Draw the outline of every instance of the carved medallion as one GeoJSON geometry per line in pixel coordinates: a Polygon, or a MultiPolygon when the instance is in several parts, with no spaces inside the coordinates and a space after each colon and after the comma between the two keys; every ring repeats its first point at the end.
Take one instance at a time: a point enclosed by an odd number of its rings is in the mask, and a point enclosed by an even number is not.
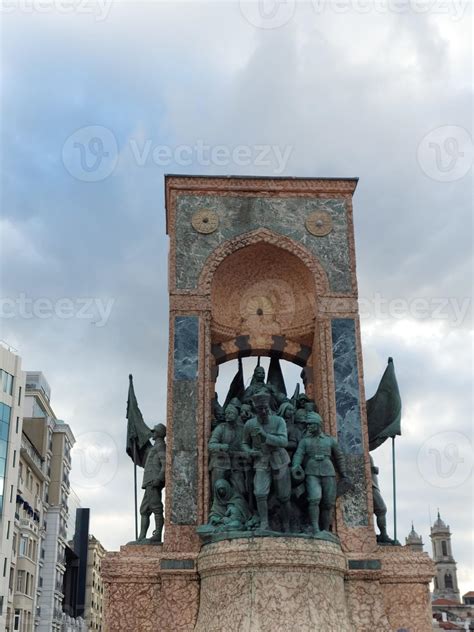
{"type": "Polygon", "coordinates": [[[316,211],[307,216],[305,224],[307,229],[310,234],[317,236],[324,236],[330,233],[333,229],[333,225],[331,216],[328,212],[324,211],[316,211]]]}
{"type": "Polygon", "coordinates": [[[204,208],[196,212],[192,217],[191,223],[193,227],[197,232],[205,234],[209,234],[214,232],[217,228],[219,223],[219,218],[216,212],[210,209],[204,208]]]}

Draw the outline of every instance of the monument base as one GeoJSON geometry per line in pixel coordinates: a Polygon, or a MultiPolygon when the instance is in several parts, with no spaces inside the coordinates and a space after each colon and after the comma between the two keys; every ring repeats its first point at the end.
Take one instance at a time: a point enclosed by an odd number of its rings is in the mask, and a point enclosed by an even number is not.
{"type": "Polygon", "coordinates": [[[272,537],[225,541],[204,546],[198,558],[198,570],[201,581],[200,603],[198,619],[195,632],[272,632],[294,630],[308,632],[320,629],[325,631],[349,632],[353,630],[348,616],[344,585],[346,561],[339,545],[334,542],[286,537],[272,537]]]}
{"type": "Polygon", "coordinates": [[[107,554],[102,563],[102,573],[106,584],[105,605],[106,632],[242,632],[278,632],[323,630],[327,632],[396,632],[403,629],[412,632],[432,632],[432,622],[429,583],[434,573],[434,564],[426,553],[416,553],[399,546],[374,546],[374,551],[363,559],[343,552],[337,543],[322,540],[286,537],[255,537],[220,541],[203,546],[200,553],[175,553],[163,551],[163,546],[136,545],[122,546],[120,552],[107,554]]]}
{"type": "Polygon", "coordinates": [[[105,585],[105,632],[190,632],[194,629],[199,601],[199,585],[195,565],[196,554],[189,554],[164,552],[162,545],[133,545],[122,546],[119,552],[108,553],[102,562],[102,574],[105,585]]]}

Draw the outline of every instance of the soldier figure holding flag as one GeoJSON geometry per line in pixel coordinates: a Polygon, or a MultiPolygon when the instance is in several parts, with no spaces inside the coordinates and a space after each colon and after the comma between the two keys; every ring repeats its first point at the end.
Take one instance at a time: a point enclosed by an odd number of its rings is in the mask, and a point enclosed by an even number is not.
{"type": "Polygon", "coordinates": [[[145,491],[143,499],[140,507],[141,523],[141,528],[138,541],[142,541],[146,539],[146,535],[150,524],[150,517],[153,512],[155,519],[155,529],[150,540],[152,542],[161,542],[161,538],[163,526],[163,504],[161,498],[162,490],[165,484],[166,450],[165,440],[166,432],[166,427],[162,424],[157,424],[152,430],[152,437],[156,443],[149,450],[146,459],[144,471],[142,487],[145,491]]]}
{"type": "Polygon", "coordinates": [[[129,375],[129,389],[127,405],[127,438],[126,451],[134,463],[135,528],[135,541],[129,544],[160,542],[163,525],[163,505],[161,499],[161,493],[165,484],[166,446],[165,442],[166,428],[163,424],[158,424],[151,430],[145,423],[135,395],[132,375],[129,375]],[[137,466],[144,467],[144,473],[142,487],[145,492],[140,508],[141,524],[140,533],[138,533],[137,471],[137,466]],[[146,540],[146,534],[148,530],[152,513],[154,514],[156,526],[151,539],[146,540]],[[150,438],[154,440],[154,445],[150,443],[150,438]]]}

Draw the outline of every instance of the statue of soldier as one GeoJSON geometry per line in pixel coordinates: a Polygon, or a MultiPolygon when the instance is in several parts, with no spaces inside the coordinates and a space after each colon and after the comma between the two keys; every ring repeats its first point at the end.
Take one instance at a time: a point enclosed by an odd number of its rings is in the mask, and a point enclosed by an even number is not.
{"type": "Polygon", "coordinates": [[[269,526],[268,515],[268,498],[272,481],[277,498],[281,505],[283,530],[289,533],[291,483],[291,479],[289,467],[290,459],[286,449],[288,442],[285,420],[274,414],[270,414],[270,394],[264,391],[253,396],[252,400],[256,416],[246,422],[244,428],[243,447],[247,454],[253,459],[254,479],[254,489],[261,530],[268,530],[269,526]]]}
{"type": "Polygon", "coordinates": [[[161,498],[161,493],[165,483],[166,449],[165,439],[166,433],[166,428],[163,424],[159,423],[151,430],[151,437],[155,443],[148,451],[145,462],[142,486],[145,491],[140,508],[141,520],[141,528],[138,541],[144,541],[150,524],[150,517],[153,512],[155,521],[155,529],[150,540],[152,542],[161,542],[162,531],[164,522],[163,517],[163,504],[161,498]]]}
{"type": "Polygon", "coordinates": [[[305,409],[306,403],[310,402],[310,398],[303,392],[304,393],[299,393],[296,399],[296,408],[299,409],[305,409]]]}
{"type": "Polygon", "coordinates": [[[309,397],[306,393],[300,393],[296,400],[296,410],[304,409],[308,412],[314,412],[318,413],[318,407],[315,401],[309,397]]]}
{"type": "Polygon", "coordinates": [[[306,420],[308,411],[303,408],[297,408],[294,417],[294,423],[297,428],[300,432],[302,438],[305,434],[307,429],[306,420]]]}
{"type": "Polygon", "coordinates": [[[303,436],[303,431],[294,423],[295,419],[295,410],[293,405],[289,402],[285,402],[279,406],[277,414],[284,419],[287,427],[288,442],[287,451],[291,459],[299,443],[303,436]]]}
{"type": "Polygon", "coordinates": [[[240,412],[242,404],[241,403],[240,399],[238,397],[234,397],[229,401],[228,405],[233,405],[237,410],[240,417],[240,412]]]}
{"type": "Polygon", "coordinates": [[[269,400],[269,404],[272,410],[276,410],[280,404],[284,401],[286,397],[283,393],[279,393],[275,386],[269,383],[265,383],[265,369],[261,366],[257,366],[254,371],[251,383],[245,390],[243,397],[243,403],[248,403],[252,402],[254,395],[264,392],[268,393],[270,398],[269,400]]]}
{"type": "Polygon", "coordinates": [[[381,543],[393,543],[393,540],[388,536],[387,531],[386,522],[387,508],[380,491],[378,479],[379,468],[374,463],[372,456],[370,454],[370,460],[372,481],[373,503],[373,510],[376,517],[376,520],[380,533],[377,537],[377,541],[381,543]]]}
{"type": "Polygon", "coordinates": [[[246,491],[245,478],[245,466],[248,462],[248,458],[243,451],[242,443],[243,433],[243,427],[240,421],[238,408],[229,403],[225,409],[225,421],[217,426],[212,433],[208,445],[210,456],[209,468],[211,472],[211,487],[213,491],[218,480],[225,479],[229,481],[234,489],[239,493],[244,495],[246,491]]]}
{"type": "Polygon", "coordinates": [[[251,404],[242,404],[240,410],[240,419],[243,426],[247,421],[253,417],[253,412],[251,404]]]}
{"type": "Polygon", "coordinates": [[[322,432],[322,418],[317,412],[307,412],[307,434],[300,442],[293,458],[292,467],[293,473],[297,474],[303,465],[311,526],[314,534],[324,531],[329,531],[332,520],[332,514],[335,506],[337,493],[336,468],[342,479],[347,479],[344,456],[337,443],[336,439],[322,432]]]}

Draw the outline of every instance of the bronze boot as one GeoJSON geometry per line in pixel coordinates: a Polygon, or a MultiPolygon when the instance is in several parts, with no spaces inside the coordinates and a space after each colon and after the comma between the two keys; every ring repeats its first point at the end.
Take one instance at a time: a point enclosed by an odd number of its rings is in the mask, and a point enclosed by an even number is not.
{"type": "Polygon", "coordinates": [[[269,530],[268,517],[268,503],[266,498],[257,498],[257,507],[260,520],[260,530],[269,530]]]}
{"type": "Polygon", "coordinates": [[[146,535],[149,527],[150,521],[150,517],[147,515],[142,515],[141,518],[140,533],[138,539],[139,541],[144,540],[146,539],[146,535]]]}
{"type": "Polygon", "coordinates": [[[162,540],[162,532],[164,523],[163,514],[161,513],[155,513],[155,523],[156,527],[153,533],[153,535],[151,539],[156,542],[156,541],[161,542],[162,540]]]}
{"type": "Polygon", "coordinates": [[[321,510],[321,530],[328,531],[330,531],[330,529],[332,518],[332,509],[329,509],[325,508],[321,510]]]}
{"type": "Polygon", "coordinates": [[[317,504],[311,503],[309,505],[309,513],[312,530],[314,534],[315,534],[319,533],[320,529],[319,528],[319,507],[317,504]]]}
{"type": "Polygon", "coordinates": [[[288,502],[283,503],[281,508],[283,532],[288,533],[290,533],[290,521],[291,509],[291,505],[290,501],[286,501],[288,502]]]}

